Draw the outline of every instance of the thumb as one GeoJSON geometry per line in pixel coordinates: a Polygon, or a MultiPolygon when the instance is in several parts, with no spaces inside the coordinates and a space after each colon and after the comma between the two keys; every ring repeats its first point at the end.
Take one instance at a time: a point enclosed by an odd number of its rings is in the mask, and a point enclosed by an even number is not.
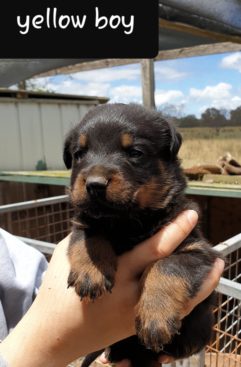
{"type": "Polygon", "coordinates": [[[125,276],[133,278],[133,276],[139,275],[152,262],[170,255],[181,243],[185,239],[195,226],[197,224],[198,216],[196,212],[192,210],[186,210],[179,215],[175,220],[163,228],[150,238],[137,245],[134,249],[120,256],[119,263],[120,273],[123,266],[123,273],[125,276]]]}

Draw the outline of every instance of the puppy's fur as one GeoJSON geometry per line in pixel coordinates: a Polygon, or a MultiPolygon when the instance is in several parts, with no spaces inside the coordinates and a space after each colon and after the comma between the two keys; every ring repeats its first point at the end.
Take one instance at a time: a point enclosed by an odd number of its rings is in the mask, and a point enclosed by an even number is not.
{"type": "MultiPolygon", "coordinates": [[[[88,112],[79,125],[72,130],[66,139],[64,151],[64,160],[67,168],[72,168],[70,197],[75,210],[74,224],[68,252],[71,268],[68,284],[74,287],[81,299],[86,298],[92,300],[111,290],[114,285],[117,265],[117,256],[129,250],[158,231],[185,209],[195,207],[187,199],[184,194],[186,182],[177,157],[181,142],[181,136],[170,123],[163,119],[158,112],[145,109],[138,105],[111,104],[100,106],[88,112]]],[[[201,350],[210,341],[212,326],[212,296],[209,297],[183,319],[183,312],[188,302],[195,296],[218,255],[210,247],[197,226],[173,254],[150,265],[141,277],[142,290],[136,313],[136,335],[109,347],[109,360],[115,362],[126,358],[130,359],[133,367],[150,367],[160,354],[169,354],[176,358],[186,357],[201,350]]]]}

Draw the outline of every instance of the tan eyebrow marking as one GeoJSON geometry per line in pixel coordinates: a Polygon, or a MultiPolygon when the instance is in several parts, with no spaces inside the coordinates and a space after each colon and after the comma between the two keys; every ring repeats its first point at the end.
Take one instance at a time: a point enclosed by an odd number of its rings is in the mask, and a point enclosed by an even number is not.
{"type": "Polygon", "coordinates": [[[79,141],[81,147],[84,148],[87,146],[87,136],[84,134],[80,134],[79,141]]]}
{"type": "Polygon", "coordinates": [[[128,133],[123,133],[121,137],[121,143],[124,148],[127,148],[131,146],[132,144],[133,146],[133,137],[128,133]]]}

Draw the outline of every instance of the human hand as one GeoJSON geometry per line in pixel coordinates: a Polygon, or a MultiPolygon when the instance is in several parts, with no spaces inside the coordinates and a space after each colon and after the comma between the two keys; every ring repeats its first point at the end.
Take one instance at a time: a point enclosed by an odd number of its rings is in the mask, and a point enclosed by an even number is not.
{"type": "MultiPolygon", "coordinates": [[[[80,356],[106,347],[135,333],[134,321],[135,317],[135,309],[139,296],[139,276],[150,263],[160,258],[170,255],[175,249],[186,237],[196,224],[197,220],[197,212],[187,211],[177,217],[175,221],[144,242],[137,246],[133,250],[122,255],[118,260],[118,269],[116,275],[116,282],[111,294],[106,294],[94,302],[81,302],[72,288],[67,289],[67,280],[70,267],[67,256],[68,238],[64,239],[57,247],[53,255],[37,298],[25,316],[10,335],[0,346],[0,352],[8,362],[10,367],[30,367],[34,366],[57,367],[65,366],[70,362],[80,356]]],[[[190,309],[195,306],[189,305],[190,309]]]]}
{"type": "MultiPolygon", "coordinates": [[[[188,315],[195,307],[209,296],[214,290],[217,286],[224,269],[224,261],[218,257],[215,262],[211,271],[197,294],[194,298],[190,300],[189,305],[188,303],[184,312],[184,317],[188,315]]],[[[156,363],[154,367],[159,367],[161,363],[165,364],[166,363],[170,363],[174,362],[174,358],[168,355],[161,355],[156,363]]],[[[124,360],[115,364],[116,367],[131,367],[130,360],[124,360]]],[[[103,364],[107,364],[108,362],[107,358],[105,357],[105,353],[101,353],[103,354],[97,359],[103,364]]]]}

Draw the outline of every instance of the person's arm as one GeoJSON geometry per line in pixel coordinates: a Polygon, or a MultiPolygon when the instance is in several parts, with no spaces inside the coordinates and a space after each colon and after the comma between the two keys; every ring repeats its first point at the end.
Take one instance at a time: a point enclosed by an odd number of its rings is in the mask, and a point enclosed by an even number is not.
{"type": "MultiPolygon", "coordinates": [[[[73,288],[67,288],[67,279],[69,271],[69,264],[66,254],[68,243],[68,237],[56,247],[39,293],[30,309],[12,332],[0,345],[0,354],[7,362],[9,367],[63,367],[80,356],[105,347],[134,334],[135,305],[137,304],[139,293],[139,275],[147,265],[161,257],[167,256],[172,253],[197,223],[197,214],[191,210],[183,213],[172,223],[152,237],[119,258],[115,285],[111,294],[106,294],[94,302],[81,302],[73,288]]],[[[216,286],[224,265],[220,263],[214,270],[210,276],[209,284],[199,296],[198,302],[207,297],[216,286]]]]}

